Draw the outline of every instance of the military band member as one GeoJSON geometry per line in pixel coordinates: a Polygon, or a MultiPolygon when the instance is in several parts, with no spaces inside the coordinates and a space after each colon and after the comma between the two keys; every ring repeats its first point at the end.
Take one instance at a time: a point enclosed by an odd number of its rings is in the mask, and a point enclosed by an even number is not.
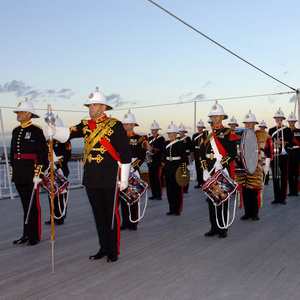
{"type": "MultiPolygon", "coordinates": [[[[68,162],[70,161],[71,157],[71,144],[70,140],[65,143],[61,143],[57,140],[53,140],[53,160],[55,167],[63,176],[67,178],[69,174],[68,162]]],[[[60,225],[64,224],[64,220],[66,216],[67,195],[67,191],[65,190],[53,199],[54,209],[54,221],[55,225],[60,225]]],[[[55,126],[60,127],[64,127],[62,120],[57,117],[55,121],[55,126]]],[[[46,226],[51,224],[51,218],[45,222],[46,226]]],[[[50,210],[51,212],[51,197],[49,197],[50,210]]],[[[49,146],[49,139],[48,141],[48,148],[49,146]]],[[[49,155],[50,157],[50,152],[49,155]]]]}
{"type": "Polygon", "coordinates": [[[163,146],[165,139],[163,136],[158,133],[161,129],[158,123],[154,121],[151,125],[150,130],[151,130],[151,134],[149,138],[149,146],[147,152],[146,159],[149,171],[149,176],[152,195],[149,199],[152,200],[162,200],[162,191],[161,168],[161,162],[163,146]]]}
{"type": "Polygon", "coordinates": [[[10,151],[10,161],[12,182],[15,182],[16,188],[20,196],[24,212],[23,235],[20,239],[14,241],[13,244],[22,244],[28,241],[29,246],[35,245],[40,242],[41,236],[41,213],[39,199],[39,183],[41,183],[44,171],[48,167],[47,150],[47,144],[42,129],[36,125],[33,124],[31,118],[39,118],[35,111],[34,107],[30,101],[21,101],[18,106],[14,111],[17,115],[17,120],[22,124],[13,130],[10,151]],[[32,200],[32,205],[27,224],[25,223],[33,190],[35,188],[35,194],[32,200]]]}
{"type": "Polygon", "coordinates": [[[176,138],[178,131],[177,126],[172,122],[168,127],[166,131],[168,135],[169,140],[165,141],[163,149],[163,155],[162,159],[163,171],[165,176],[166,184],[166,189],[169,206],[169,212],[167,212],[167,215],[175,215],[179,216],[182,212],[183,200],[183,188],[177,183],[176,178],[176,172],[179,167],[183,169],[182,170],[183,176],[187,174],[187,163],[188,161],[185,144],[181,140],[176,138]]]}
{"type": "MultiPolygon", "coordinates": [[[[273,153],[273,150],[271,146],[271,139],[267,132],[263,130],[258,130],[254,133],[256,133],[259,151],[258,156],[258,164],[256,169],[253,174],[236,174],[235,181],[239,183],[239,188],[240,194],[244,204],[244,208],[245,214],[239,219],[244,220],[252,219],[256,221],[259,220],[259,209],[262,204],[262,189],[264,188],[263,179],[263,174],[269,173],[269,168],[273,153]]],[[[245,124],[245,128],[250,128],[255,129],[255,125],[259,123],[256,120],[255,116],[251,111],[245,115],[243,122],[245,124]]]]}
{"type": "MultiPolygon", "coordinates": [[[[181,123],[178,128],[179,132],[179,139],[183,142],[186,148],[186,152],[188,159],[188,164],[194,160],[194,154],[193,150],[192,141],[190,137],[185,135],[188,132],[183,124],[181,123]]],[[[184,188],[184,193],[188,193],[189,185],[188,183],[184,188]]]]}
{"type": "MultiPolygon", "coordinates": [[[[229,118],[224,111],[222,106],[216,102],[211,108],[209,115],[213,123],[213,127],[209,130],[205,130],[200,143],[200,147],[201,167],[203,171],[203,180],[207,181],[216,171],[224,169],[233,180],[234,177],[234,166],[233,161],[237,153],[236,142],[237,138],[235,132],[230,128],[224,127],[221,120],[229,118]]],[[[223,204],[217,207],[217,217],[215,212],[215,208],[212,201],[208,201],[209,207],[209,213],[211,229],[204,235],[208,237],[218,234],[220,238],[227,238],[227,229],[220,229],[217,224],[216,216],[221,227],[225,227],[222,216],[222,206],[223,204]]],[[[228,205],[228,200],[224,204],[224,211],[227,211],[228,205]]],[[[227,216],[225,214],[224,220],[226,224],[227,221],[227,216]]]]}
{"type": "Polygon", "coordinates": [[[299,181],[298,179],[300,174],[299,173],[300,148],[300,129],[295,127],[295,123],[298,121],[295,115],[295,114],[292,113],[288,116],[287,121],[288,123],[293,135],[293,139],[294,145],[290,148],[289,157],[289,169],[288,174],[289,188],[289,192],[288,196],[299,196],[298,191],[299,193],[299,181]]]}
{"type": "Polygon", "coordinates": [[[197,176],[197,185],[193,187],[196,188],[200,188],[204,182],[203,179],[203,174],[202,170],[200,166],[200,144],[201,138],[203,134],[204,129],[206,128],[203,121],[201,120],[197,123],[196,128],[197,126],[197,133],[195,133],[192,137],[192,144],[194,155],[196,172],[197,176]]]}
{"type": "Polygon", "coordinates": [[[84,119],[77,125],[70,128],[61,127],[47,126],[47,131],[48,135],[61,142],[65,142],[69,139],[78,138],[84,138],[85,143],[84,150],[84,159],[83,163],[84,167],[83,182],[93,211],[99,240],[100,250],[96,254],[89,257],[93,261],[107,256],[107,262],[113,262],[118,259],[120,238],[120,220],[118,210],[118,202],[115,196],[117,185],[121,191],[127,188],[131,159],[130,149],[126,133],[121,122],[114,118],[106,116],[105,111],[112,109],[103,93],[99,92],[98,87],[95,92],[90,95],[88,100],[83,104],[89,108],[90,119],[84,119]],[[121,170],[120,181],[116,181],[120,165],[121,170]]]}
{"type": "Polygon", "coordinates": [[[236,118],[234,118],[234,116],[229,120],[228,125],[229,125],[232,130],[233,128],[233,130],[239,126],[239,124],[237,122],[236,118]]]}
{"type": "MultiPolygon", "coordinates": [[[[140,178],[140,167],[145,160],[146,154],[146,150],[148,147],[148,143],[144,136],[134,133],[134,127],[139,125],[135,122],[135,117],[130,111],[126,114],[125,114],[122,122],[125,130],[127,134],[127,136],[130,146],[132,160],[131,165],[131,172],[135,172],[133,173],[140,178]]],[[[135,221],[138,219],[138,207],[139,203],[137,202],[133,203],[129,208],[125,201],[126,200],[121,199],[122,223],[121,230],[125,230],[127,228],[132,231],[137,230],[137,225],[139,223],[135,221]],[[131,222],[129,216],[129,212],[131,215],[131,220],[135,222],[131,222]]]]}
{"type": "Polygon", "coordinates": [[[288,175],[288,154],[289,148],[293,146],[293,137],[291,129],[283,125],[283,121],[285,118],[284,114],[281,109],[280,109],[275,112],[274,118],[277,126],[270,128],[268,132],[271,137],[273,144],[274,152],[274,156],[271,162],[271,166],[273,178],[274,200],[270,203],[275,204],[279,203],[282,204],[286,204],[287,189],[288,175]]]}
{"type": "MultiPolygon", "coordinates": [[[[268,128],[264,120],[262,120],[259,124],[258,126],[260,130],[264,131],[268,128]]],[[[263,174],[264,178],[264,184],[267,185],[269,184],[269,169],[268,172],[267,172],[263,174]]],[[[267,139],[267,143],[272,143],[272,140],[271,139],[267,139]]],[[[268,146],[268,147],[272,147],[272,144],[271,144],[269,145],[268,146]]]]}

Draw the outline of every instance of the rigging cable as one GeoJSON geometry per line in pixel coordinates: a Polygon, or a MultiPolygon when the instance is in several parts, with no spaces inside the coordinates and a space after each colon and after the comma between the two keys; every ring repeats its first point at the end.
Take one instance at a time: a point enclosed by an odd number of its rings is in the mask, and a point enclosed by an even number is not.
{"type": "Polygon", "coordinates": [[[168,14],[182,23],[204,37],[223,49],[236,57],[249,65],[257,70],[271,78],[289,88],[296,92],[298,90],[288,85],[276,78],[259,68],[254,65],[241,57],[225,47],[220,44],[201,32],[178,17],[173,14],[164,8],[153,1],[151,0],[147,0],[150,2],[154,5],[156,6],[167,13],[168,14]]]}

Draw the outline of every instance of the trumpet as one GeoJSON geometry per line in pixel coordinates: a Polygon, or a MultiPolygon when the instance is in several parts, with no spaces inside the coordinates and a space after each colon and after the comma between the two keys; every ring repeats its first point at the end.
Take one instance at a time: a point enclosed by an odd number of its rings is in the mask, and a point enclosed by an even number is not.
{"type": "Polygon", "coordinates": [[[274,178],[278,179],[279,178],[281,177],[280,170],[280,155],[286,155],[288,154],[285,149],[284,135],[284,131],[283,131],[287,126],[280,127],[282,123],[280,122],[281,123],[277,123],[276,130],[276,139],[274,142],[274,178]],[[281,136],[280,138],[279,133],[281,130],[281,136]],[[281,145],[281,152],[280,149],[280,143],[281,145]],[[280,140],[281,137],[281,142],[280,140]]]}

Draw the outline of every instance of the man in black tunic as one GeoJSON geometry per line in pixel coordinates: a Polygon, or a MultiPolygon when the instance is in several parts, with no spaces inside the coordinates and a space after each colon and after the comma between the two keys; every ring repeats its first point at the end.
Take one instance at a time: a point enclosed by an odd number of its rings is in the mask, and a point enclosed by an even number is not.
{"type": "Polygon", "coordinates": [[[84,105],[88,107],[91,119],[87,120],[83,119],[79,124],[68,129],[61,127],[48,126],[48,135],[64,143],[68,139],[83,137],[85,142],[84,155],[84,166],[83,185],[85,186],[90,203],[92,207],[99,239],[100,249],[98,253],[89,257],[92,260],[100,259],[107,255],[107,261],[115,262],[118,258],[120,238],[120,220],[118,210],[118,199],[115,199],[117,184],[120,190],[126,189],[128,185],[128,180],[130,168],[131,155],[126,133],[121,122],[115,118],[107,117],[105,110],[113,109],[108,104],[105,95],[97,90],[90,95],[89,99],[84,105]],[[121,169],[120,181],[119,185],[116,180],[119,172],[119,165],[121,169]],[[111,221],[114,220],[113,227],[111,221]]]}
{"type": "Polygon", "coordinates": [[[13,130],[12,135],[10,154],[11,176],[13,181],[20,196],[24,213],[24,219],[23,236],[19,239],[12,242],[15,244],[22,244],[28,241],[28,246],[36,245],[41,240],[41,213],[39,201],[38,185],[42,181],[43,173],[48,166],[47,147],[46,141],[42,129],[32,123],[31,118],[39,118],[35,111],[34,106],[26,99],[26,101],[22,101],[14,111],[17,115],[17,120],[22,124],[13,130]],[[25,224],[32,193],[35,188],[35,194],[32,200],[32,205],[27,224],[25,224]]]}

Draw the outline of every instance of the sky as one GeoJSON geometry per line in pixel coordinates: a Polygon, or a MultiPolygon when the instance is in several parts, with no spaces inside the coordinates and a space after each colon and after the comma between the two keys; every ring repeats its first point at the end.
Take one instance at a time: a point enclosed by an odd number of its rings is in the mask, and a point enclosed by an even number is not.
{"type": "MultiPolygon", "coordinates": [[[[278,79],[281,83],[260,72],[177,20],[147,0],[108,0],[72,1],[2,0],[0,4],[0,105],[2,120],[2,132],[9,144],[13,128],[19,125],[13,110],[26,97],[32,102],[41,118],[33,122],[45,128],[44,116],[47,111],[47,104],[51,104],[54,113],[60,117],[66,126],[78,124],[82,118],[88,117],[88,110],[83,104],[96,87],[105,94],[109,103],[115,108],[107,114],[122,120],[129,108],[134,115],[139,126],[135,128],[135,132],[145,134],[154,120],[159,123],[163,135],[172,120],[178,127],[182,122],[191,136],[194,132],[195,121],[203,120],[207,126],[208,114],[216,99],[229,117],[235,116],[241,126],[245,115],[250,109],[259,122],[264,119],[269,127],[274,126],[273,115],[281,107],[286,117],[295,109],[296,94],[293,89],[300,88],[300,67],[299,35],[300,21],[297,14],[300,9],[300,2],[295,0],[279,1],[260,0],[244,1],[222,0],[155,0],[155,2],[197,30],[265,72],[278,79]]],[[[84,144],[76,141],[75,146],[84,144]]],[[[228,119],[222,123],[227,126],[228,119]]]]}

